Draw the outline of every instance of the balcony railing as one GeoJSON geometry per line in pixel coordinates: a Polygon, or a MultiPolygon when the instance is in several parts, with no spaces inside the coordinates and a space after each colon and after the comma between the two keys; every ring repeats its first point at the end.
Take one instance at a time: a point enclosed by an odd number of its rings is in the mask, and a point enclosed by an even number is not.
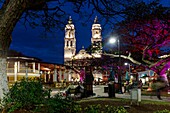
{"type": "MultiPolygon", "coordinates": [[[[33,69],[27,69],[27,72],[30,73],[39,73],[39,70],[35,70],[35,72],[33,72],[33,69]]],[[[14,68],[8,68],[7,71],[7,73],[14,73],[14,68]]],[[[26,69],[20,69],[19,72],[16,73],[26,73],[26,69]]]]}
{"type": "Polygon", "coordinates": [[[8,68],[7,71],[7,73],[14,73],[14,68],[8,68]]]}

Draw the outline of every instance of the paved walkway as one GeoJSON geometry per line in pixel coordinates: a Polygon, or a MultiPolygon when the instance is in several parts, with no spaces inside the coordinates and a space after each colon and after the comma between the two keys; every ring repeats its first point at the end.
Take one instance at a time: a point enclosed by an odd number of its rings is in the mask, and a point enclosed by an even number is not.
{"type": "MultiPolygon", "coordinates": [[[[162,97],[164,96],[160,97],[163,99],[161,100],[160,100],[155,96],[149,96],[141,95],[141,101],[146,100],[159,101],[161,101],[170,102],[170,97],[162,97]]],[[[132,95],[128,93],[120,94],[116,93],[115,96],[117,98],[123,98],[128,99],[132,99],[131,96],[132,95]]],[[[91,96],[93,97],[88,97],[91,98],[100,97],[104,97],[108,98],[108,93],[104,93],[106,94],[91,96]]]]}
{"type": "MultiPolygon", "coordinates": [[[[158,96],[153,96],[147,95],[149,96],[143,95],[141,95],[141,101],[146,100],[162,101],[170,102],[170,95],[169,97],[161,96],[162,100],[160,100],[156,97],[158,96]]],[[[108,94],[109,93],[104,93],[104,91],[100,89],[103,89],[104,89],[105,86],[100,86],[100,87],[99,89],[99,86],[94,86],[93,89],[93,91],[96,95],[92,97],[109,97],[108,94]]],[[[115,93],[115,97],[117,98],[121,98],[132,99],[131,93],[125,93],[121,94],[115,93]]]]}
{"type": "MultiPolygon", "coordinates": [[[[108,98],[108,96],[109,98],[108,93],[104,93],[104,89],[105,85],[96,85],[98,86],[93,86],[93,93],[94,91],[95,95],[91,97],[87,97],[90,99],[91,98],[101,97],[105,97],[108,98]]],[[[169,97],[161,96],[162,100],[160,100],[155,96],[151,96],[141,95],[141,101],[146,100],[161,101],[170,102],[170,95],[169,97]]],[[[117,98],[122,98],[131,99],[131,93],[126,93],[120,94],[116,93],[115,96],[117,98]]],[[[52,89],[52,93],[50,94],[54,95],[59,92],[59,89],[52,89]]]]}

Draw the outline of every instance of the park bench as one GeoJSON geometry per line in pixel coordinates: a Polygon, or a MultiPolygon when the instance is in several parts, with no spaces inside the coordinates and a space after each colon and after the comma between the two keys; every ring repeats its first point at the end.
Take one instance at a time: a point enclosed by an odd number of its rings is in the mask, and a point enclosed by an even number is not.
{"type": "Polygon", "coordinates": [[[82,91],[81,93],[80,89],[78,89],[78,86],[74,88],[68,88],[67,93],[67,97],[70,97],[74,99],[75,100],[76,99],[80,99],[82,96],[82,91]]]}

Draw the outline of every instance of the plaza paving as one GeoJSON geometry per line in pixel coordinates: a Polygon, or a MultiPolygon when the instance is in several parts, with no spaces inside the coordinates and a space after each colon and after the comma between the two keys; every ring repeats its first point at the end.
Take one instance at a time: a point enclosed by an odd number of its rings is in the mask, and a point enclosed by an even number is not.
{"type": "MultiPolygon", "coordinates": [[[[104,97],[108,98],[108,96],[109,98],[108,93],[104,93],[104,87],[107,87],[107,85],[95,85],[97,86],[93,86],[93,93],[95,93],[95,95],[90,97],[84,99],[87,99],[100,97],[104,97]]],[[[159,100],[156,96],[152,96],[148,95],[149,96],[143,95],[141,95],[141,101],[146,100],[162,101],[170,102],[170,94],[167,96],[161,96],[162,100],[159,100]]],[[[125,93],[121,94],[115,93],[115,97],[118,98],[122,98],[131,99],[131,93],[125,93]]],[[[52,89],[52,93],[50,94],[54,95],[59,92],[59,89],[52,89]]]]}
{"type": "MultiPolygon", "coordinates": [[[[92,97],[108,97],[108,93],[104,93],[104,87],[107,87],[104,85],[96,85],[98,86],[93,86],[93,91],[96,95],[92,97]]],[[[169,101],[170,103],[170,94],[168,97],[162,96],[161,95],[162,100],[159,100],[156,96],[152,96],[148,95],[149,96],[143,95],[141,95],[141,102],[143,100],[147,100],[162,101],[169,101]]],[[[122,98],[131,99],[131,93],[125,93],[121,94],[115,93],[115,97],[118,98],[122,98]]]]}

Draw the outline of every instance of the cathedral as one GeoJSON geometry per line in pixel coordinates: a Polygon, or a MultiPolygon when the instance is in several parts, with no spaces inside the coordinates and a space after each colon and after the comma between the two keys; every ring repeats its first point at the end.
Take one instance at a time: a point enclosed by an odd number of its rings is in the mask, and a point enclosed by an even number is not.
{"type": "Polygon", "coordinates": [[[75,27],[74,25],[71,17],[70,16],[67,24],[65,27],[65,34],[64,43],[65,41],[64,46],[64,63],[66,64],[67,61],[71,61],[73,58],[76,59],[84,59],[93,57],[94,58],[100,58],[102,53],[102,37],[101,33],[102,29],[100,24],[98,22],[97,16],[94,20],[94,23],[92,25],[92,30],[91,28],[92,34],[91,40],[92,50],[93,48],[94,50],[91,54],[91,55],[86,52],[84,48],[77,53],[76,52],[76,42],[75,27]],[[94,48],[99,48],[97,49],[94,48]]]}
{"type": "MultiPolygon", "coordinates": [[[[88,59],[95,58],[101,58],[102,52],[102,29],[101,24],[99,24],[97,16],[96,16],[92,25],[91,32],[92,32],[91,41],[91,50],[94,50],[89,54],[83,47],[77,54],[76,51],[76,38],[77,38],[75,34],[75,27],[74,25],[71,17],[69,17],[68,22],[65,27],[65,31],[64,46],[64,64],[67,65],[72,66],[70,67],[76,66],[74,67],[78,66],[77,69],[79,72],[79,74],[72,72],[69,78],[77,78],[77,80],[80,80],[81,76],[81,70],[83,66],[82,67],[82,62],[87,62],[88,59]],[[76,61],[76,65],[75,62],[73,65],[73,60],[76,61]]],[[[99,78],[102,79],[103,77],[102,73],[99,72],[95,70],[92,73],[94,77],[94,79],[98,80],[99,78]]]]}

